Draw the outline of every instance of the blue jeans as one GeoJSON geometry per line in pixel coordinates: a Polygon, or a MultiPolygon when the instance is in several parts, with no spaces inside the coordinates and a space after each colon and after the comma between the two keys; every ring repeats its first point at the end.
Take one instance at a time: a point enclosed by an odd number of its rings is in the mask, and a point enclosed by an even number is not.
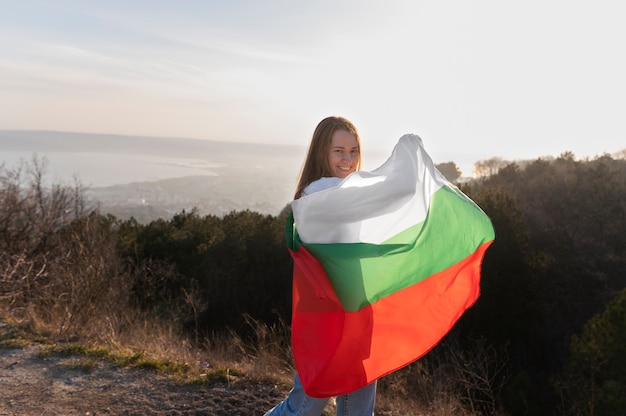
{"type": "MultiPolygon", "coordinates": [[[[314,398],[307,395],[304,391],[298,375],[296,374],[294,381],[294,386],[286,399],[267,412],[264,416],[320,416],[329,399],[330,398],[314,398]]],[[[336,416],[373,416],[374,410],[376,391],[376,381],[353,392],[336,398],[336,416]]]]}

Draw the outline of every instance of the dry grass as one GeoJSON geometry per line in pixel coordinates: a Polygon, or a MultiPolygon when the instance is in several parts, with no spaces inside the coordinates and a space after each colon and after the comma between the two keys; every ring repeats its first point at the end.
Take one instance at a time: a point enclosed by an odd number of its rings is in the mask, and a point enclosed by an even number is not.
{"type": "MultiPolygon", "coordinates": [[[[146,369],[171,375],[180,381],[203,384],[217,381],[231,383],[248,383],[252,386],[260,382],[279,386],[286,391],[292,386],[294,371],[289,344],[288,329],[284,324],[272,327],[249,318],[247,322],[255,328],[255,343],[247,343],[235,334],[216,336],[206,339],[202,345],[197,345],[170,325],[152,321],[146,317],[135,319],[119,338],[112,337],[110,332],[89,330],[90,338],[68,342],[56,340],[52,331],[41,326],[35,327],[32,320],[20,322],[8,317],[6,310],[0,312],[0,321],[5,327],[0,340],[0,346],[23,347],[36,343],[44,344],[41,355],[64,355],[68,357],[64,364],[70,369],[88,370],[104,359],[123,367],[146,369]],[[96,339],[91,336],[95,332],[106,335],[96,339]]],[[[442,380],[433,380],[430,374],[426,374],[423,365],[414,365],[387,376],[380,381],[377,399],[377,414],[391,416],[420,415],[439,415],[470,416],[460,401],[442,380]]],[[[325,410],[325,415],[333,415],[334,404],[332,399],[325,410]]]]}
{"type": "Polygon", "coordinates": [[[33,316],[16,319],[5,309],[0,311],[0,324],[3,328],[0,337],[0,346],[12,348],[23,348],[35,343],[44,344],[41,355],[65,355],[77,358],[72,363],[77,366],[91,367],[97,360],[105,359],[123,367],[141,368],[169,374],[185,382],[204,383],[218,379],[228,380],[243,379],[250,381],[265,381],[285,386],[292,381],[293,371],[286,349],[283,332],[288,328],[276,329],[251,319],[249,323],[258,325],[256,332],[257,340],[254,344],[246,343],[234,333],[207,338],[199,345],[172,325],[153,320],[146,316],[138,317],[134,314],[122,331],[112,331],[110,320],[103,317],[90,323],[89,329],[83,336],[75,335],[71,342],[58,337],[57,324],[47,325],[33,316]]]}

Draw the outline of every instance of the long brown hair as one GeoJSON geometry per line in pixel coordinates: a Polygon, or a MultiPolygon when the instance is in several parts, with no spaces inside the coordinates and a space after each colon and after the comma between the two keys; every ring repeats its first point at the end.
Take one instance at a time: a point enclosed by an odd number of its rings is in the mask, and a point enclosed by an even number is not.
{"type": "Polygon", "coordinates": [[[360,170],[361,160],[361,151],[360,138],[357,130],[353,123],[342,117],[332,116],[324,119],[318,124],[313,134],[311,141],[303,167],[300,173],[295,194],[294,199],[300,198],[304,189],[312,182],[323,177],[329,177],[333,176],[332,172],[328,159],[333,133],[338,130],[342,130],[354,134],[356,138],[359,153],[357,166],[357,170],[360,170]]]}

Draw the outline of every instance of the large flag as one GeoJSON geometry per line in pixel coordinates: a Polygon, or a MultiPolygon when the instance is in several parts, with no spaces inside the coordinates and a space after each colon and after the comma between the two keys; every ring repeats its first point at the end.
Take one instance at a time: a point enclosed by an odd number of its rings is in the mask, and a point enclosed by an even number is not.
{"type": "Polygon", "coordinates": [[[288,246],[294,260],[292,342],[295,365],[306,393],[313,397],[329,397],[349,393],[420,358],[436,345],[462,315],[478,299],[481,265],[485,251],[495,238],[491,221],[476,204],[443,177],[425,151],[418,135],[404,135],[399,141],[388,160],[376,170],[355,172],[334,187],[310,194],[292,202],[293,216],[287,227],[288,246]]]}

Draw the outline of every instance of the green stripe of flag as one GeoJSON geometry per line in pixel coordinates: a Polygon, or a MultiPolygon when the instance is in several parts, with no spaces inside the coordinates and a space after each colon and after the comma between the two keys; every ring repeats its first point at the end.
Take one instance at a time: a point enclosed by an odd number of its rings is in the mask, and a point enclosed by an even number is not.
{"type": "MultiPolygon", "coordinates": [[[[426,219],[381,244],[356,243],[340,244],[308,244],[297,241],[296,245],[303,244],[322,264],[346,312],[354,312],[382,298],[419,282],[426,278],[447,268],[472,254],[480,244],[494,239],[494,232],[489,219],[476,204],[455,188],[444,186],[434,193],[426,219]]],[[[296,232],[295,239],[299,240],[296,232]]]]}

